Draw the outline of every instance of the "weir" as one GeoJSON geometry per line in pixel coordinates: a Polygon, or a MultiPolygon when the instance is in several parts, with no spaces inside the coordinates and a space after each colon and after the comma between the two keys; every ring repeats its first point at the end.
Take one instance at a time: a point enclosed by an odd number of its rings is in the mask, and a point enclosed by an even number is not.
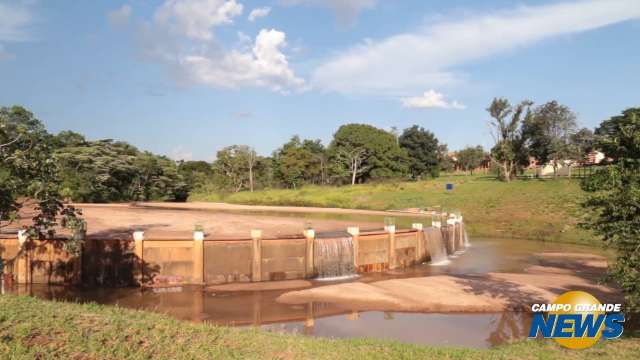
{"type": "Polygon", "coordinates": [[[246,238],[227,239],[211,238],[203,232],[194,232],[192,238],[166,237],[147,237],[141,230],[117,239],[87,237],[79,256],[69,255],[53,241],[24,241],[11,235],[0,237],[0,257],[5,265],[4,277],[21,284],[36,283],[69,283],[93,286],[127,286],[136,284],[153,287],[171,286],[185,284],[215,284],[235,282],[254,282],[299,279],[337,280],[355,277],[360,272],[380,272],[404,268],[430,261],[431,265],[446,265],[469,246],[469,239],[461,215],[435,214],[429,227],[414,222],[411,229],[396,229],[395,225],[389,225],[384,229],[361,230],[354,225],[344,231],[318,234],[311,228],[306,229],[303,235],[279,235],[274,238],[263,238],[262,231],[254,228],[246,238]]]}
{"type": "Polygon", "coordinates": [[[314,246],[314,260],[317,279],[322,280],[336,280],[349,278],[357,276],[355,272],[353,239],[351,235],[345,234],[345,235],[334,237],[319,237],[315,239],[314,246]]]}

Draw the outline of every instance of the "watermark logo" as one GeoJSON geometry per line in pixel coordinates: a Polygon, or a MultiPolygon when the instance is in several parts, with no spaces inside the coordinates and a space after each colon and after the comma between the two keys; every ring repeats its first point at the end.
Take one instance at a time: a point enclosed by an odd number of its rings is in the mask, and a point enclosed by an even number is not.
{"type": "Polygon", "coordinates": [[[607,339],[614,339],[619,337],[623,334],[624,315],[621,311],[621,304],[602,304],[592,295],[583,291],[570,291],[561,295],[551,304],[533,304],[531,309],[535,313],[529,333],[529,338],[536,338],[540,333],[543,338],[551,338],[566,348],[575,349],[584,349],[592,346],[602,338],[607,339]]]}

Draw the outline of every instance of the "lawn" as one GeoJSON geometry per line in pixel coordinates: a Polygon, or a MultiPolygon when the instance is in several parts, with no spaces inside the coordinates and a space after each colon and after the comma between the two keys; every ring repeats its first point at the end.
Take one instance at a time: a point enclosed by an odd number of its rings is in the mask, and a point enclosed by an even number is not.
{"type": "Polygon", "coordinates": [[[455,359],[576,359],[588,358],[611,359],[640,359],[640,339],[632,338],[601,341],[593,348],[578,351],[562,349],[552,341],[523,341],[487,350],[430,347],[367,339],[338,340],[289,335],[273,334],[257,329],[240,329],[179,321],[165,315],[94,304],[76,304],[46,301],[34,298],[10,295],[0,295],[0,358],[21,359],[197,359],[368,359],[434,358],[455,359]]]}
{"type": "Polygon", "coordinates": [[[495,237],[512,237],[586,244],[600,244],[591,233],[577,227],[583,215],[580,204],[586,194],[580,189],[579,179],[540,180],[519,180],[507,183],[483,176],[450,176],[427,181],[372,184],[339,187],[309,186],[296,190],[267,190],[252,192],[241,192],[222,196],[218,194],[192,194],[191,201],[220,201],[242,204],[283,205],[373,209],[380,210],[437,207],[461,211],[472,236],[495,237]],[[445,183],[455,184],[452,192],[445,191],[445,183]]]}

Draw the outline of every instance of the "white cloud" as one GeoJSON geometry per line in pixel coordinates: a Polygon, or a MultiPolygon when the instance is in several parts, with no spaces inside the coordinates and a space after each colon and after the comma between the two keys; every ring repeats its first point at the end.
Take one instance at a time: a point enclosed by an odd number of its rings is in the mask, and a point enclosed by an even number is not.
{"type": "Polygon", "coordinates": [[[119,8],[112,11],[108,12],[107,16],[109,23],[113,26],[124,26],[128,24],[132,13],[132,8],[129,4],[124,4],[119,8]]]}
{"type": "Polygon", "coordinates": [[[22,42],[32,40],[29,28],[34,21],[34,16],[31,8],[33,4],[31,1],[6,1],[0,0],[0,60],[12,58],[14,55],[4,49],[7,42],[22,42]]]}
{"type": "Polygon", "coordinates": [[[233,0],[222,1],[206,0],[190,0],[178,3],[174,0],[168,0],[156,11],[153,22],[144,22],[139,32],[139,41],[144,59],[165,64],[176,81],[181,85],[198,84],[219,88],[263,87],[282,93],[304,88],[306,82],[301,78],[297,77],[289,65],[287,57],[284,52],[286,45],[286,34],[282,31],[262,29],[254,39],[243,32],[237,31],[238,41],[231,49],[215,37],[215,28],[227,24],[242,10],[242,6],[233,0]],[[191,12],[199,12],[200,19],[188,16],[191,12]],[[213,3],[217,4],[217,8],[211,7],[213,3]]]}
{"type": "Polygon", "coordinates": [[[261,8],[256,8],[251,11],[248,17],[249,21],[253,22],[258,18],[268,16],[272,8],[268,7],[263,7],[261,8]]]}
{"type": "Polygon", "coordinates": [[[28,28],[30,26],[34,19],[28,2],[20,1],[0,1],[0,41],[9,42],[17,42],[30,40],[28,28]]]}
{"type": "Polygon", "coordinates": [[[411,108],[431,108],[454,109],[465,109],[466,106],[456,101],[450,102],[445,99],[444,95],[432,89],[427,91],[423,95],[415,97],[410,97],[402,98],[401,101],[404,107],[411,108]]]}
{"type": "Polygon", "coordinates": [[[316,69],[312,76],[312,85],[322,89],[350,94],[365,93],[407,94],[421,88],[448,85],[460,80],[463,75],[454,71],[455,67],[511,49],[555,36],[586,31],[640,17],[640,2],[636,0],[591,0],[569,2],[533,7],[521,7],[488,15],[480,15],[436,23],[414,32],[396,35],[377,41],[368,41],[330,59],[316,69]]]}
{"type": "Polygon", "coordinates": [[[168,25],[177,33],[192,39],[199,40],[211,40],[213,37],[212,28],[218,26],[232,23],[234,17],[241,15],[243,10],[243,5],[236,2],[236,0],[166,0],[162,6],[155,12],[155,22],[162,25],[168,25]]]}
{"type": "Polygon", "coordinates": [[[182,160],[187,161],[191,161],[193,158],[193,152],[189,150],[188,150],[182,146],[177,146],[172,149],[169,155],[169,158],[173,159],[174,161],[178,161],[182,160]]]}
{"type": "Polygon", "coordinates": [[[269,30],[263,29],[257,36],[250,52],[245,52],[234,50],[215,57],[210,57],[199,55],[191,55],[181,58],[181,65],[192,82],[225,88],[235,88],[247,86],[266,87],[279,92],[286,92],[290,88],[301,88],[304,84],[304,80],[295,76],[294,72],[289,67],[287,57],[280,51],[286,44],[286,34],[273,29],[269,30]]]}
{"type": "Polygon", "coordinates": [[[372,9],[378,0],[280,0],[280,3],[286,6],[301,5],[299,4],[328,8],[334,11],[336,17],[339,24],[344,25],[352,24],[361,12],[365,10],[372,9]]]}

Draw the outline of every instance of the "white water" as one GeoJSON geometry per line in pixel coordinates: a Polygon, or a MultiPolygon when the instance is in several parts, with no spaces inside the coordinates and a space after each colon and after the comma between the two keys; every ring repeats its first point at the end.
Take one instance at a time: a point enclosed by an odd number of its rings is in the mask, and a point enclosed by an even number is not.
{"type": "MultiPolygon", "coordinates": [[[[428,238],[428,249],[431,256],[431,260],[430,265],[436,266],[440,266],[449,264],[450,262],[447,256],[446,248],[443,240],[442,236],[434,236],[433,239],[428,238]]],[[[425,239],[427,239],[427,235],[425,233],[425,239]]]]}
{"type": "Polygon", "coordinates": [[[340,280],[352,278],[357,276],[354,265],[353,241],[351,236],[342,236],[344,237],[318,238],[315,239],[314,254],[314,261],[317,273],[317,280],[340,280]]]}

